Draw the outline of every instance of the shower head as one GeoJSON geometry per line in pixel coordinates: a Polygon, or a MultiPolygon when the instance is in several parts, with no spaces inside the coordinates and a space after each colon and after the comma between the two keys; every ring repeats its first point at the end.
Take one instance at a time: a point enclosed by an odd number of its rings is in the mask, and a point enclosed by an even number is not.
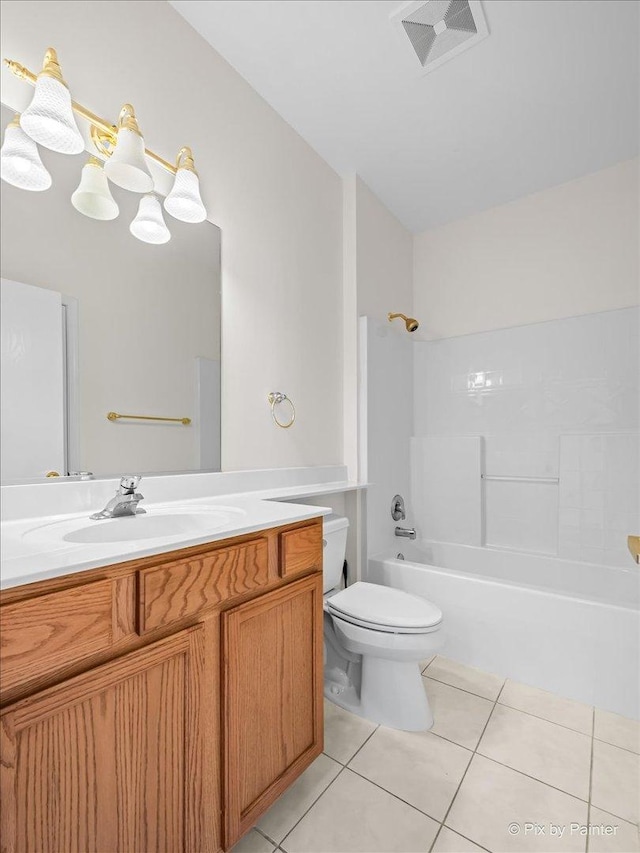
{"type": "Polygon", "coordinates": [[[402,318],[405,322],[405,326],[407,331],[411,333],[416,331],[419,327],[419,322],[414,318],[410,318],[405,315],[401,313],[393,313],[389,312],[388,317],[389,322],[390,322],[397,318],[402,318]]]}

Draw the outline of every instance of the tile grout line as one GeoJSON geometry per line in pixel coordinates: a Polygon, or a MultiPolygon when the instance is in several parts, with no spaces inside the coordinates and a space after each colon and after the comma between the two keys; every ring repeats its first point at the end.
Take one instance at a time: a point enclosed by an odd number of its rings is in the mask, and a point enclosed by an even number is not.
{"type": "MultiPolygon", "coordinates": [[[[609,816],[618,820],[622,822],[630,825],[640,833],[640,823],[626,817],[622,817],[609,810],[603,809],[597,806],[593,805],[594,808],[604,812],[609,816]]],[[[637,853],[634,850],[633,853],[637,853]]]]}
{"type": "MultiPolygon", "coordinates": [[[[640,754],[634,750],[595,736],[595,715],[598,710],[596,706],[590,706],[592,722],[589,734],[547,718],[501,702],[500,698],[508,680],[506,679],[494,703],[504,708],[518,712],[590,739],[591,743],[591,754],[589,788],[587,798],[561,788],[512,766],[504,763],[491,756],[478,752],[478,744],[473,752],[490,761],[559,792],[587,804],[589,813],[591,809],[592,760],[595,741],[620,750],[636,757],[640,754]]],[[[488,701],[485,697],[462,688],[439,680],[425,674],[430,667],[426,667],[423,673],[423,678],[428,678],[449,687],[488,701]]],[[[640,827],[640,824],[609,811],[608,814],[617,819],[640,827]]],[[[435,732],[431,732],[433,735],[457,746],[468,749],[461,744],[435,732]]]]}
{"type": "Polygon", "coordinates": [[[303,819],[327,791],[342,774],[347,767],[342,764],[339,772],[314,800],[311,804],[308,809],[306,809],[291,828],[287,832],[279,843],[279,848],[287,853],[286,849],[282,846],[288,837],[303,819]]]}
{"type": "Polygon", "coordinates": [[[353,755],[352,755],[344,766],[346,768],[350,763],[358,754],[364,747],[373,736],[380,728],[380,724],[376,724],[374,729],[367,737],[353,755]]]}
{"type": "Polygon", "coordinates": [[[345,767],[352,773],[385,793],[395,799],[407,806],[416,811],[421,815],[426,817],[435,823],[439,824],[440,820],[409,802],[398,795],[388,790],[378,783],[372,780],[350,767],[345,767]]]}
{"type": "MultiPolygon", "coordinates": [[[[445,822],[451,809],[471,763],[474,755],[478,755],[486,760],[490,761],[509,770],[546,786],[563,794],[586,804],[589,806],[589,800],[586,800],[574,794],[552,785],[536,777],[501,762],[478,751],[480,744],[493,715],[496,706],[499,704],[503,707],[511,707],[502,705],[499,700],[506,685],[506,678],[505,681],[500,689],[496,698],[493,702],[493,706],[474,749],[472,750],[467,747],[433,732],[429,732],[434,736],[437,737],[459,748],[471,753],[471,757],[454,795],[450,805],[443,819],[440,820],[409,802],[375,782],[353,768],[349,766],[350,763],[364,747],[368,741],[380,727],[379,725],[366,739],[349,760],[349,764],[343,764],[336,759],[332,759],[341,765],[343,769],[348,769],[353,773],[383,791],[390,796],[422,814],[435,822],[440,824],[438,831],[434,839],[433,846],[435,844],[442,828],[445,824],[445,822]]],[[[464,836],[460,833],[457,833],[478,846],[483,847],[478,842],[464,836]]],[[[560,726],[578,734],[583,734],[567,727],[560,726]]],[[[620,820],[624,819],[612,813],[612,816],[620,820]]],[[[595,708],[592,708],[592,715],[595,715],[595,708]]],[[[520,709],[511,709],[515,711],[520,709]]],[[[461,688],[453,688],[457,690],[461,688]]],[[[461,691],[465,693],[469,691],[461,691]]],[[[485,697],[477,697],[481,699],[485,697]]],[[[536,715],[528,715],[532,717],[536,715]]],[[[583,736],[589,737],[587,734],[583,736]]],[[[325,753],[330,758],[332,757],[325,753]]],[[[270,838],[269,840],[275,843],[270,838]]],[[[528,712],[521,712],[526,714],[528,712]]]]}
{"type": "MultiPolygon", "coordinates": [[[[493,757],[478,751],[480,740],[473,750],[441,734],[432,731],[431,734],[457,746],[468,750],[496,764],[555,790],[582,802],[589,803],[588,799],[571,792],[558,787],[550,783],[503,762],[493,757]]],[[[491,712],[490,717],[493,713],[496,705],[524,714],[535,719],[538,719],[551,725],[556,725],[566,730],[591,740],[593,736],[576,730],[550,720],[504,704],[499,701],[508,679],[506,679],[500,690],[496,699],[493,701],[494,707],[491,712]]],[[[461,688],[446,685],[462,692],[469,693],[461,688]]],[[[595,708],[591,705],[592,718],[595,713],[595,708]]],[[[477,694],[470,694],[480,698],[485,699],[477,694]]],[[[480,737],[481,741],[486,726],[480,737]]],[[[608,745],[615,746],[615,745],[602,741],[608,745]]],[[[625,750],[632,754],[636,754],[629,750],[625,750]]],[[[445,684],[447,682],[439,682],[445,684]]],[[[624,818],[617,818],[622,820],[624,818]]],[[[491,700],[485,700],[490,702],[491,700]]]]}
{"type": "Polygon", "coordinates": [[[523,776],[547,787],[581,802],[587,804],[588,800],[573,793],[566,791],[527,773],[497,760],[480,752],[475,753],[484,759],[504,768],[523,776]]]}
{"type": "MultiPolygon", "coordinates": [[[[498,703],[502,707],[517,711],[526,715],[560,727],[573,732],[584,736],[590,738],[592,735],[571,727],[547,718],[519,708],[500,702],[498,703]]],[[[590,707],[593,715],[594,708],[590,707]]]]}
{"type": "MultiPolygon", "coordinates": [[[[500,701],[509,679],[505,678],[495,699],[490,699],[486,696],[433,677],[428,672],[430,667],[438,657],[434,657],[421,672],[422,677],[456,690],[492,703],[489,715],[473,750],[434,732],[430,734],[469,752],[471,756],[443,818],[439,820],[351,767],[351,763],[379,729],[380,724],[375,727],[345,763],[326,753],[324,755],[339,765],[340,769],[336,775],[312,802],[279,843],[276,842],[256,826],[257,832],[276,848],[274,853],[287,853],[284,842],[347,768],[355,775],[437,824],[437,832],[428,851],[432,852],[444,827],[485,850],[478,842],[446,826],[446,822],[457,798],[475,755],[479,755],[485,759],[581,802],[585,802],[587,806],[587,825],[591,820],[594,752],[595,740],[632,754],[637,755],[634,751],[595,737],[595,720],[596,708],[591,705],[591,731],[590,735],[571,727],[507,704],[500,701]],[[564,790],[479,752],[479,748],[488,727],[492,719],[497,705],[526,715],[590,738],[590,758],[588,796],[586,800],[564,790]]],[[[590,837],[587,832],[584,853],[588,853],[590,837]]],[[[629,823],[628,819],[624,819],[611,813],[612,817],[629,823]]]]}
{"type": "MultiPolygon", "coordinates": [[[[559,792],[585,803],[589,801],[574,794],[557,787],[553,785],[512,766],[477,751],[479,744],[472,750],[470,748],[448,738],[438,733],[431,731],[432,735],[441,739],[458,747],[477,754],[486,759],[496,764],[542,784],[559,792]]],[[[502,705],[500,707],[509,707],[502,705]]],[[[502,704],[497,702],[494,704],[502,704]]],[[[484,728],[482,733],[484,735],[484,728]]]]}
{"type": "Polygon", "coordinates": [[[255,826],[251,828],[257,832],[270,843],[276,845],[276,849],[278,847],[278,843],[276,842],[262,830],[256,825],[253,825],[255,826]]]}
{"type": "MultiPolygon", "coordinates": [[[[499,701],[499,698],[495,700],[482,695],[449,683],[425,674],[423,672],[422,677],[427,678],[438,683],[460,691],[478,698],[484,699],[487,701],[497,703],[506,708],[517,711],[531,717],[559,726],[575,733],[584,735],[586,737],[593,737],[591,735],[582,731],[539,715],[515,706],[504,703],[499,701]]],[[[500,696],[506,684],[506,680],[499,692],[498,697],[500,696]]],[[[594,708],[593,706],[586,706],[593,714],[594,708]]],[[[633,753],[635,751],[622,747],[617,747],[633,753]]],[[[617,744],[609,744],[613,746],[617,746],[617,744]]],[[[601,742],[610,743],[607,741],[603,741],[601,742]]],[[[575,700],[567,700],[571,702],[575,700]]]]}
{"type": "MultiPolygon", "coordinates": [[[[492,702],[497,702],[505,707],[520,711],[531,716],[550,722],[594,739],[636,755],[640,755],[640,748],[636,749],[623,746],[595,735],[595,713],[599,710],[597,706],[592,705],[562,696],[535,686],[513,681],[509,677],[505,677],[501,688],[495,700],[483,695],[427,674],[427,671],[439,655],[436,655],[421,672],[422,677],[426,678],[492,702]],[[592,715],[592,724],[589,734],[571,727],[515,706],[500,702],[500,697],[506,686],[507,681],[525,686],[529,686],[544,693],[548,693],[550,696],[574,703],[590,710],[592,715]]],[[[477,670],[480,673],[494,677],[501,678],[498,674],[477,670]]],[[[633,723],[639,723],[635,718],[617,715],[633,723]]],[[[468,667],[473,670],[477,667],[468,667]]]]}
{"type": "MultiPolygon", "coordinates": [[[[595,713],[598,709],[594,706],[590,706],[569,698],[550,693],[552,697],[563,699],[569,702],[574,702],[587,708],[591,711],[592,722],[589,734],[576,728],[556,721],[516,706],[505,703],[500,701],[500,697],[504,689],[509,678],[505,679],[496,699],[495,700],[483,695],[427,674],[428,669],[434,663],[435,657],[425,668],[421,673],[423,678],[428,678],[439,683],[485,700],[499,704],[503,707],[505,707],[558,726],[601,742],[636,755],[640,755],[640,751],[595,736],[595,713]]],[[[486,673],[486,674],[498,677],[495,673],[486,673]]],[[[624,718],[632,721],[637,722],[632,718],[624,718]]]]}
{"type": "MultiPolygon", "coordinates": [[[[299,818],[296,822],[280,841],[278,846],[287,853],[285,848],[281,846],[297,826],[321,798],[343,773],[347,769],[347,765],[332,758],[341,768],[339,772],[314,800],[299,818]]],[[[349,761],[353,760],[358,753],[375,733],[379,729],[379,724],[374,729],[351,757],[349,761]]],[[[332,757],[327,755],[328,758],[332,757]]]]}
{"type": "Polygon", "coordinates": [[[423,672],[422,677],[446,686],[450,687],[450,688],[459,690],[468,694],[485,700],[489,702],[495,702],[496,700],[492,698],[455,685],[453,685],[440,679],[434,677],[430,675],[425,675],[423,672]]]}
{"type": "MultiPolygon", "coordinates": [[[[441,822],[433,842],[429,849],[429,853],[433,853],[432,852],[453,806],[466,776],[471,765],[474,757],[477,753],[477,749],[482,739],[487,728],[506,684],[507,679],[505,679],[501,688],[494,702],[490,713],[479,737],[468,764],[462,776],[451,801],[441,822]]],[[[472,839],[466,839],[475,844],[478,843],[472,839]]]]}
{"type": "Polygon", "coordinates": [[[348,759],[346,763],[339,760],[335,758],[331,755],[323,751],[322,755],[323,754],[332,760],[339,764],[344,768],[348,767],[349,763],[351,762],[380,727],[380,724],[375,724],[374,731],[370,732],[362,743],[349,759],[348,759]]]}
{"type": "Polygon", "coordinates": [[[636,756],[640,756],[640,752],[635,751],[635,750],[620,746],[621,745],[617,744],[604,740],[600,738],[593,736],[593,740],[606,744],[608,746],[612,746],[623,751],[631,754],[636,756]]]}
{"type": "MultiPolygon", "coordinates": [[[[332,759],[341,766],[341,770],[304,813],[279,844],[282,844],[297,825],[341,774],[343,770],[348,770],[352,773],[385,793],[395,799],[437,824],[439,824],[438,831],[434,840],[434,844],[441,827],[441,821],[394,793],[385,788],[353,768],[350,764],[373,736],[380,727],[379,724],[368,736],[361,745],[351,757],[348,764],[343,764],[336,759],[332,759]]],[[[473,756],[472,751],[467,748],[448,740],[449,742],[468,752],[473,756]]],[[[271,843],[275,844],[277,843],[262,832],[260,833],[271,843]]],[[[327,753],[323,753],[328,757],[331,758],[327,753]]]]}
{"type": "MultiPolygon", "coordinates": [[[[527,773],[504,763],[482,753],[477,753],[480,756],[510,770],[533,780],[550,788],[582,802],[588,803],[590,801],[582,798],[573,793],[566,791],[527,773]]],[[[499,700],[508,679],[505,679],[505,682],[496,700],[496,705],[499,704],[503,707],[511,708],[509,706],[503,705],[499,700]]],[[[572,729],[568,729],[568,727],[561,726],[562,728],[566,728],[570,731],[572,731],[577,734],[581,734],[585,737],[589,737],[589,735],[585,735],[572,729]]],[[[595,707],[592,706],[592,720],[595,716],[595,707]]],[[[482,734],[480,740],[474,752],[477,752],[478,747],[482,738],[482,734]]],[[[546,722],[552,723],[554,725],[562,725],[560,724],[556,724],[551,721],[546,720],[546,722]]],[[[539,718],[534,715],[528,715],[536,718],[544,720],[544,718],[539,718]]],[[[592,724],[592,734],[593,732],[593,722],[592,724]]],[[[593,742],[593,734],[591,738],[593,742]]],[[[518,709],[510,709],[513,710],[520,710],[518,709]]],[[[528,712],[521,712],[526,714],[528,712]]]]}
{"type": "MultiPolygon", "coordinates": [[[[588,800],[550,784],[540,779],[477,751],[485,731],[490,721],[494,709],[492,709],[475,748],[473,750],[456,742],[435,733],[431,731],[429,732],[433,737],[437,737],[472,754],[468,764],[476,754],[485,759],[502,767],[525,777],[583,803],[588,804],[588,800]]],[[[410,802],[404,799],[397,794],[371,779],[347,764],[342,766],[361,778],[408,806],[437,823],[441,823],[441,820],[410,802]]],[[[362,745],[350,760],[352,761],[365,744],[362,745]]],[[[623,820],[615,815],[611,815],[618,819],[623,820]]],[[[494,706],[498,704],[496,699],[494,706]]]]}
{"type": "MultiPolygon", "coordinates": [[[[587,828],[589,827],[591,818],[591,802],[592,794],[593,772],[594,747],[595,737],[595,706],[593,710],[592,721],[591,752],[590,755],[589,782],[588,795],[587,818],[587,828]]],[[[589,853],[589,847],[590,835],[588,830],[587,833],[585,849],[585,853],[589,853]]]]}

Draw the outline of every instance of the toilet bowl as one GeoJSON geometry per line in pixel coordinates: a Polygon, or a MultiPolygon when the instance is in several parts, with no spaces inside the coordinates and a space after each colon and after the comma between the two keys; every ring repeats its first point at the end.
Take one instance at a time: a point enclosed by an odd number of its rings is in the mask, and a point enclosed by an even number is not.
{"type": "Polygon", "coordinates": [[[435,605],[419,597],[382,585],[358,582],[342,590],[338,590],[342,575],[348,525],[348,519],[333,515],[324,520],[324,610],[325,665],[324,690],[327,699],[356,714],[389,727],[412,731],[431,729],[433,719],[421,677],[420,662],[440,649],[442,613],[435,605]]]}

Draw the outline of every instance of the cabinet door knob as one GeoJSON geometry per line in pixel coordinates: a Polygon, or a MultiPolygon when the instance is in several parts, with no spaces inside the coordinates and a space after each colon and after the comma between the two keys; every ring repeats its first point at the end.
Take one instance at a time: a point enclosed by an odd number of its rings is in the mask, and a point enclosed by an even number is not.
{"type": "Polygon", "coordinates": [[[53,470],[51,471],[46,472],[46,476],[47,478],[58,477],[60,476],[59,472],[53,470]]]}

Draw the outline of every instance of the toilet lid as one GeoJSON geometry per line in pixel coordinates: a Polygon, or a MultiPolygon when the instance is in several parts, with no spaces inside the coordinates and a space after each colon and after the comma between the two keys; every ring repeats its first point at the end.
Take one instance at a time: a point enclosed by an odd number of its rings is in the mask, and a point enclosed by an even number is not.
{"type": "Polygon", "coordinates": [[[336,616],[344,616],[372,626],[382,626],[411,631],[430,628],[440,623],[442,619],[442,613],[438,607],[422,598],[387,586],[362,582],[357,582],[327,599],[327,606],[330,612],[335,612],[336,616]]]}

